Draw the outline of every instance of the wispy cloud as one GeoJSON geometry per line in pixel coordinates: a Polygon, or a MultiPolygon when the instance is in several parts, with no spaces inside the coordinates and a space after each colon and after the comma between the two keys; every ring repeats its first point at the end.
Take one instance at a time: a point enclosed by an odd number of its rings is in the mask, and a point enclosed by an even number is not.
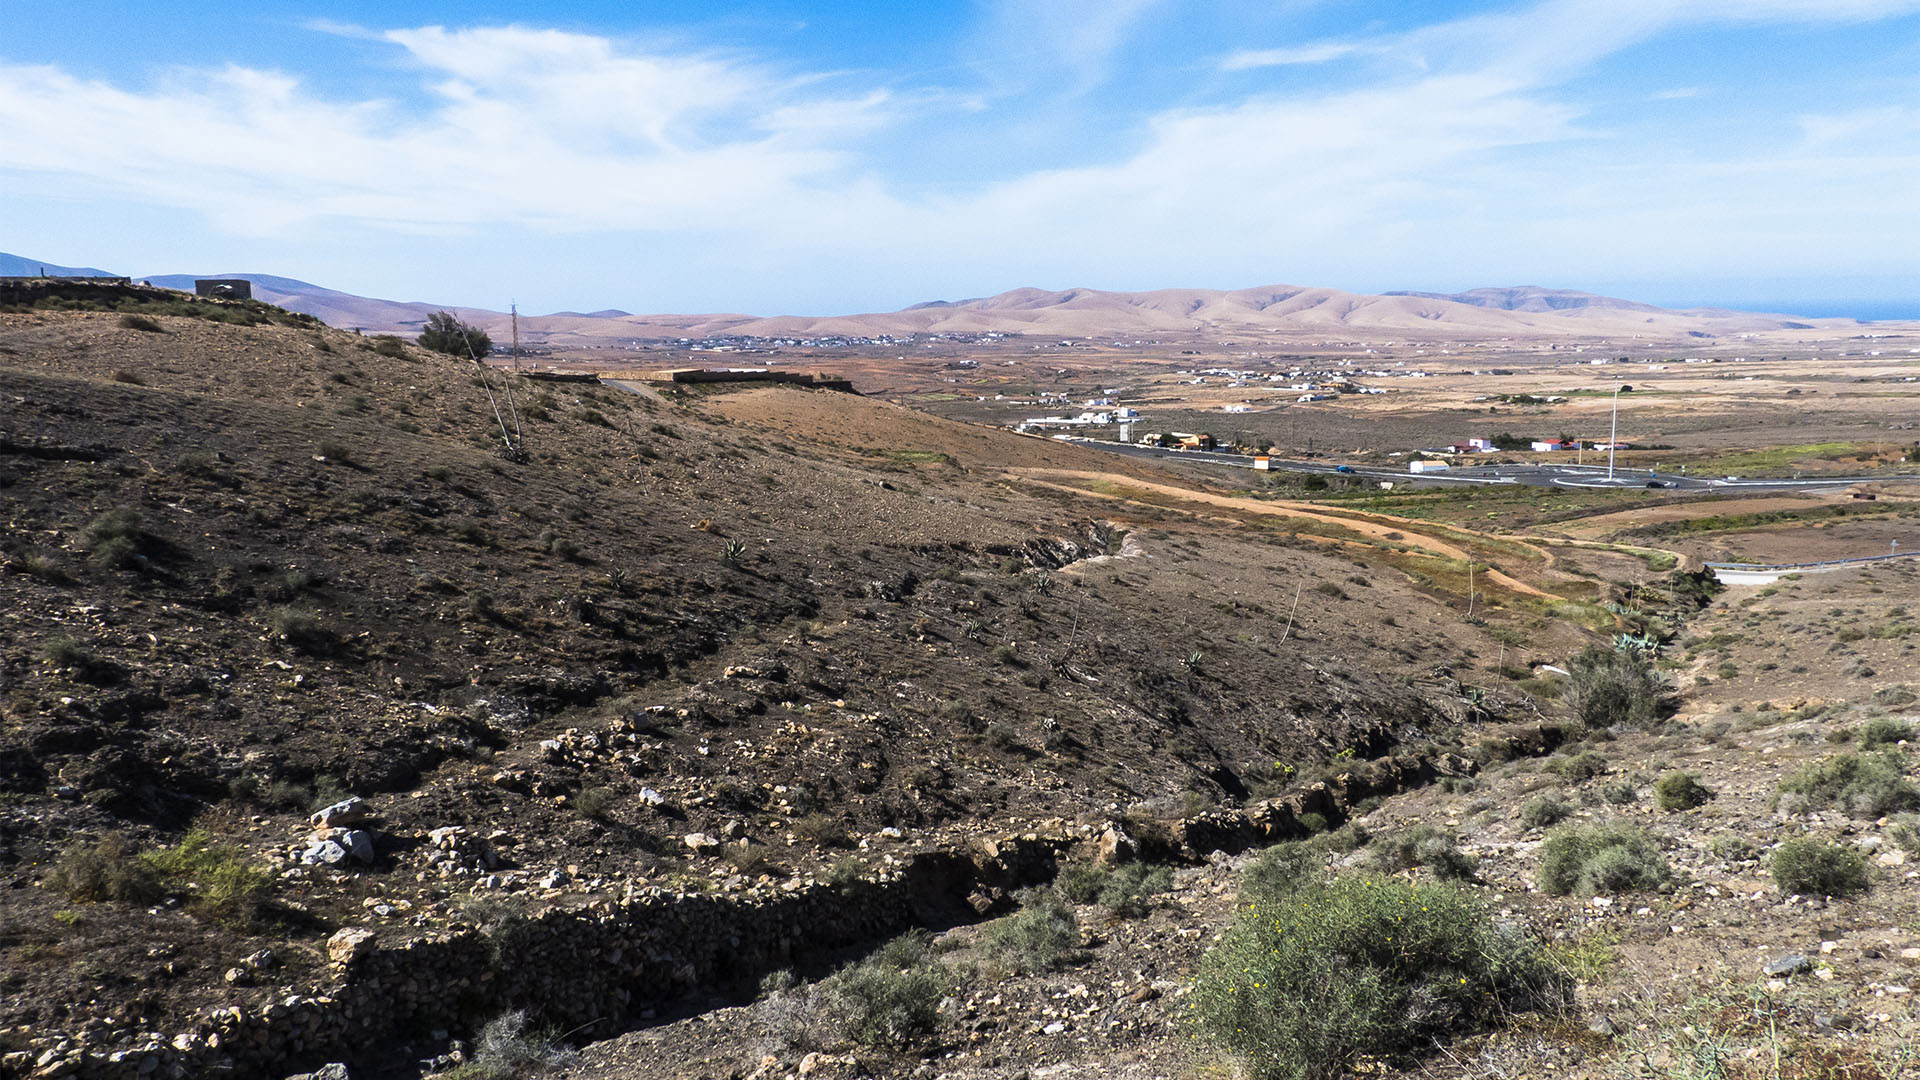
{"type": "Polygon", "coordinates": [[[1351,56],[1359,51],[1359,47],[1350,43],[1325,42],[1294,47],[1237,51],[1227,56],[1221,63],[1222,70],[1241,71],[1268,67],[1321,64],[1351,56]]]}

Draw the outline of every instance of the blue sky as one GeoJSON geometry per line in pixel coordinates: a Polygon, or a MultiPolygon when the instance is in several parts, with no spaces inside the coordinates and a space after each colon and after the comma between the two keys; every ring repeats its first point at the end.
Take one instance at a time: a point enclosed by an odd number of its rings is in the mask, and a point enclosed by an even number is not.
{"type": "Polygon", "coordinates": [[[0,251],[133,273],[268,271],[370,295],[495,307],[818,313],[879,310],[1024,286],[1126,289],[1290,283],[1373,291],[1541,283],[1658,301],[1920,316],[1920,0],[1555,0],[1461,3],[1342,0],[984,0],[967,3],[701,3],[194,5],[172,2],[21,5],[0,40],[0,251]]]}

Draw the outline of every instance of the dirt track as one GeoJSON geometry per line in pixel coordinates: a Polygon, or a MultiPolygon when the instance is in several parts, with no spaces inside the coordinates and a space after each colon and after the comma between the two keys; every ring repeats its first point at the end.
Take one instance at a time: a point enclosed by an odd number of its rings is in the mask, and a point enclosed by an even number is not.
{"type": "MultiPolygon", "coordinates": [[[[1126,496],[1105,494],[1066,484],[1050,482],[1039,477],[1052,476],[1119,483],[1187,500],[1197,501],[1263,516],[1295,516],[1336,525],[1373,538],[1406,545],[1437,557],[1465,561],[1471,556],[1465,549],[1422,533],[1423,523],[1380,515],[1334,514],[1315,504],[1281,500],[1270,501],[1224,495],[1104,472],[1037,468],[1015,468],[1008,472],[1048,487],[1123,500],[1126,496]]],[[[1487,577],[1515,593],[1559,599],[1500,570],[1488,569],[1487,577]]]]}

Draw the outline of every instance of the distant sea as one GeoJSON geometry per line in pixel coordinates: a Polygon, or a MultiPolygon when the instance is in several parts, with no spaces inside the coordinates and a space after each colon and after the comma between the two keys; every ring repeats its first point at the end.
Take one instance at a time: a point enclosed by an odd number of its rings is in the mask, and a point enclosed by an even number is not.
{"type": "Polygon", "coordinates": [[[1851,318],[1863,320],[1920,320],[1920,297],[1909,300],[1836,300],[1718,301],[1712,300],[1650,301],[1664,307],[1679,309],[1706,307],[1765,313],[1776,313],[1821,318],[1851,318]]]}

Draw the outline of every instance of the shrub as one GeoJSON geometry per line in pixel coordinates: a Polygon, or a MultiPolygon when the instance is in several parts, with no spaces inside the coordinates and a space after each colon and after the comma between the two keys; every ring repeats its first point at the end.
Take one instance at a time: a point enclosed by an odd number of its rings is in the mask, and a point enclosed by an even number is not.
{"type": "Polygon", "coordinates": [[[821,984],[826,1015],[845,1036],[864,1046],[903,1046],[932,1033],[937,1025],[937,1006],[949,986],[945,970],[927,959],[928,934],[918,930],[894,939],[863,961],[840,970],[821,984]]]}
{"type": "Polygon", "coordinates": [[[1548,834],[1542,846],[1537,883],[1542,890],[1553,895],[1574,894],[1584,896],[1658,887],[1668,875],[1667,861],[1652,838],[1642,830],[1631,825],[1610,823],[1597,825],[1565,825],[1548,834]]]}
{"type": "Polygon", "coordinates": [[[1556,795],[1549,793],[1529,800],[1520,807],[1518,816],[1523,827],[1531,829],[1544,829],[1559,823],[1571,815],[1574,808],[1556,795]]]}
{"type": "Polygon", "coordinates": [[[128,509],[116,509],[97,514],[81,532],[80,545],[88,553],[89,563],[104,569],[132,569],[145,561],[152,538],[145,529],[139,512],[128,509]]]}
{"type": "Polygon", "coordinates": [[[1477,860],[1459,850],[1455,836],[1443,829],[1427,823],[1420,823],[1387,836],[1376,838],[1373,847],[1375,865],[1380,869],[1389,872],[1425,867],[1437,878],[1444,880],[1469,880],[1477,869],[1477,860]]]}
{"type": "Polygon", "coordinates": [[[111,380],[117,383],[140,386],[146,385],[144,378],[137,372],[127,369],[117,369],[110,374],[111,380]]]}
{"type": "Polygon", "coordinates": [[[78,844],[63,851],[44,878],[43,885],[63,894],[70,900],[84,902],[117,901],[148,904],[163,895],[161,883],[146,862],[139,859],[124,838],[111,835],[90,843],[78,844]]]}
{"type": "Polygon", "coordinates": [[[1913,736],[1913,724],[1905,718],[1881,717],[1869,721],[1860,729],[1858,737],[1861,746],[1869,748],[1891,745],[1911,740],[1913,736]]]}
{"type": "Polygon", "coordinates": [[[1866,891],[1871,885],[1866,857],[1855,848],[1798,836],[1784,842],[1775,849],[1770,861],[1770,871],[1776,885],[1783,893],[1819,896],[1847,897],[1866,891]]]}
{"type": "Polygon", "coordinates": [[[1618,805],[1626,805],[1637,801],[1639,796],[1638,787],[1630,780],[1622,780],[1606,785],[1601,789],[1600,794],[1606,801],[1618,805]]]}
{"type": "Polygon", "coordinates": [[[1636,649],[1618,649],[1596,645],[1587,648],[1570,661],[1568,679],[1563,694],[1581,721],[1589,727],[1606,727],[1618,724],[1646,725],[1663,716],[1669,703],[1670,689],[1666,681],[1654,668],[1650,658],[1644,651],[1636,649]]]}
{"type": "Polygon", "coordinates": [[[793,831],[797,837],[819,846],[836,847],[850,847],[853,843],[843,822],[826,813],[816,812],[793,821],[793,831]]]}
{"type": "Polygon", "coordinates": [[[1677,812],[1695,808],[1703,805],[1714,796],[1714,792],[1703,785],[1695,774],[1685,771],[1672,771],[1661,776],[1654,786],[1655,803],[1662,811],[1677,812]]]}
{"type": "Polygon", "coordinates": [[[79,640],[69,637],[62,636],[48,639],[42,648],[42,656],[49,663],[58,668],[81,670],[91,667],[95,662],[95,657],[79,640]]]}
{"type": "Polygon", "coordinates": [[[1450,884],[1349,877],[1326,885],[1308,884],[1274,900],[1246,905],[1218,944],[1201,960],[1191,991],[1193,1018],[1206,1037],[1247,1057],[1250,1074],[1263,1080],[1320,1080],[1348,1074],[1366,1057],[1396,1063],[1443,1035],[1488,1027],[1512,1012],[1565,1004],[1568,987],[1534,941],[1515,930],[1495,926],[1485,909],[1464,889],[1450,884]]]}
{"type": "Polygon", "coordinates": [[[430,314],[417,342],[424,348],[456,357],[477,359],[486,357],[492,348],[490,338],[484,331],[460,320],[449,311],[437,311],[430,314]]]}
{"type": "Polygon", "coordinates": [[[563,1065],[573,1055],[556,1037],[547,1031],[527,1031],[528,1019],[526,1012],[517,1010],[499,1016],[485,1025],[475,1043],[472,1061],[450,1072],[439,1074],[447,1080],[509,1080],[563,1065]]]}
{"type": "Polygon", "coordinates": [[[1002,961],[1016,973],[1027,974],[1052,970],[1066,965],[1077,953],[1080,943],[1079,925],[1073,912],[1053,890],[1031,889],[1020,893],[1021,911],[988,924],[981,932],[981,941],[991,955],[1002,961]]]}
{"type": "Polygon", "coordinates": [[[325,651],[332,639],[332,635],[321,626],[316,616],[302,609],[283,606],[272,609],[268,615],[268,623],[272,631],[296,652],[317,653],[325,651]]]}
{"type": "Polygon", "coordinates": [[[1757,850],[1752,842],[1743,837],[1722,833],[1714,836],[1709,842],[1709,851],[1714,857],[1727,862],[1741,862],[1753,859],[1757,855],[1757,850]]]}
{"type": "Polygon", "coordinates": [[[1152,867],[1140,861],[1123,865],[1105,874],[1094,892],[1092,900],[1115,917],[1136,918],[1146,915],[1155,904],[1154,898],[1172,885],[1172,871],[1165,867],[1152,867]]]}
{"type": "Polygon", "coordinates": [[[1895,751],[1882,751],[1874,754],[1846,753],[1807,764],[1778,783],[1774,804],[1792,813],[1827,807],[1838,807],[1857,817],[1872,818],[1920,806],[1920,789],[1904,777],[1904,759],[1895,751]]]}
{"type": "Polygon", "coordinates": [[[164,333],[164,328],[158,321],[148,316],[130,313],[121,316],[117,324],[123,328],[152,333],[164,333]]]}
{"type": "Polygon", "coordinates": [[[1582,750],[1576,753],[1557,757],[1547,762],[1547,768],[1563,776],[1570,781],[1577,782],[1587,780],[1605,773],[1607,768],[1606,758],[1598,752],[1591,750],[1582,750]]]}
{"type": "Polygon", "coordinates": [[[1241,897],[1243,901],[1256,903],[1275,900],[1284,897],[1307,885],[1322,881],[1327,865],[1325,854],[1317,844],[1305,841],[1288,841],[1267,848],[1241,871],[1241,897]]]}
{"type": "Polygon", "coordinates": [[[351,446],[335,440],[323,440],[316,445],[315,452],[317,456],[330,463],[345,465],[353,465],[353,451],[351,446]]]}
{"type": "Polygon", "coordinates": [[[380,355],[392,358],[405,358],[404,342],[399,337],[392,335],[377,335],[372,338],[371,350],[380,355]]]}
{"type": "Polygon", "coordinates": [[[581,789],[571,801],[572,808],[581,815],[589,819],[603,820],[609,816],[618,802],[617,796],[611,789],[604,787],[590,787],[581,789]]]}
{"type": "Polygon", "coordinates": [[[140,856],[169,893],[187,896],[190,908],[223,921],[238,924],[250,922],[272,883],[270,872],[255,865],[239,851],[214,842],[204,829],[187,832],[178,844],[140,856]]]}

